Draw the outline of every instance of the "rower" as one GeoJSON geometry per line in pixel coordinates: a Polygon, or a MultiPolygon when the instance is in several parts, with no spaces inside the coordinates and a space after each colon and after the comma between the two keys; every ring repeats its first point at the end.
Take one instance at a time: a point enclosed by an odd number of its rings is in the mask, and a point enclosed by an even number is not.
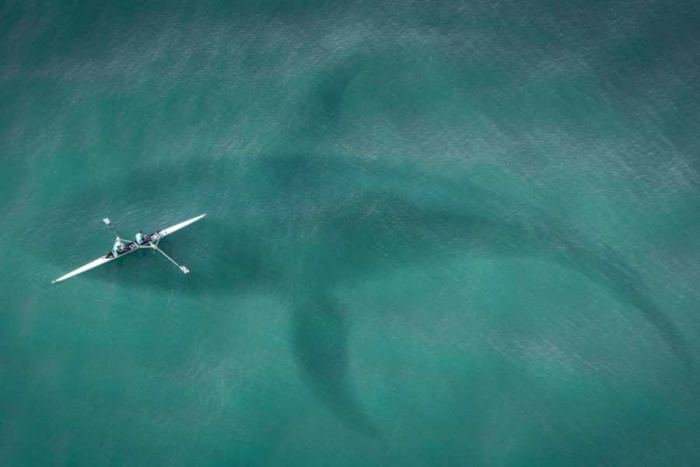
{"type": "Polygon", "coordinates": [[[115,257],[123,251],[124,247],[124,245],[119,238],[118,236],[112,249],[112,251],[115,257]]]}
{"type": "Polygon", "coordinates": [[[145,240],[142,230],[139,230],[137,234],[135,236],[136,241],[138,245],[142,245],[143,244],[145,240]]]}

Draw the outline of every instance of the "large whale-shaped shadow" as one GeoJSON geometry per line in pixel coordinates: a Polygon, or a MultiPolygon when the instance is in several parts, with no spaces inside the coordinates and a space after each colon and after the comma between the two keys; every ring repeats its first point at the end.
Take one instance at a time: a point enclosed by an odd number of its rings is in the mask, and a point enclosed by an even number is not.
{"type": "MultiPolygon", "coordinates": [[[[232,185],[225,170],[213,171],[211,166],[199,163],[138,170],[109,187],[95,186],[68,203],[81,206],[81,212],[99,218],[106,192],[116,197],[143,186],[143,212],[157,212],[164,205],[188,202],[172,181],[186,178],[188,192],[197,192],[225,193],[226,201],[213,208],[204,224],[163,242],[168,252],[184,260],[192,243],[203,242],[208,248],[198,248],[199,263],[207,264],[206,273],[198,273],[195,267],[183,286],[175,268],[170,274],[150,275],[132,272],[117,276],[109,265],[78,280],[115,281],[127,287],[161,288],[198,296],[220,294],[275,293],[288,303],[293,313],[291,342],[301,371],[313,392],[343,421],[368,433],[378,433],[353,394],[348,357],[348,311],[334,297],[335,288],[365,281],[375,274],[386,274],[401,264],[432,264],[463,253],[505,256],[534,256],[573,269],[639,311],[651,323],[672,351],[688,365],[695,364],[673,322],[656,303],[644,282],[622,255],[609,246],[589,241],[572,227],[535,206],[526,206],[523,201],[505,199],[467,183],[435,179],[411,171],[392,172],[374,161],[369,173],[367,163],[295,153],[252,159],[232,185]],[[424,204],[410,195],[417,179],[422,185],[433,186],[441,195],[424,204]],[[389,189],[356,189],[363,184],[389,189]]],[[[37,238],[32,249],[54,264],[65,266],[62,252],[36,248],[43,243],[37,238]]],[[[68,243],[74,229],[65,227],[54,240],[68,243]]],[[[119,265],[126,269],[128,260],[119,265]]]]}
{"type": "MultiPolygon", "coordinates": [[[[335,137],[344,94],[352,81],[358,61],[339,67],[317,86],[304,107],[308,116],[272,149],[254,157],[241,154],[235,159],[176,161],[141,167],[108,184],[94,184],[72,198],[57,201],[47,212],[66,213],[79,206],[81,215],[61,220],[62,229],[53,234],[50,245],[44,237],[23,243],[49,263],[66,268],[65,251],[52,249],[54,243],[70,244],[76,232],[85,229],[85,218],[103,218],[106,205],[118,206],[121,199],[138,200],[139,221],[153,223],[152,229],[177,220],[167,213],[182,212],[173,206],[187,207],[182,217],[208,212],[206,223],[165,240],[162,246],[193,269],[184,286],[177,273],[156,275],[133,273],[117,276],[121,286],[159,288],[190,295],[272,293],[289,303],[293,318],[291,342],[300,369],[311,391],[343,422],[370,435],[380,435],[370,416],[365,414],[353,391],[348,354],[348,311],[335,297],[336,288],[364,282],[374,274],[387,274],[401,265],[430,264],[461,254],[536,256],[573,269],[637,310],[648,320],[671,350],[689,367],[695,363],[673,322],[657,304],[643,280],[621,253],[606,245],[588,239],[561,216],[528,201],[477,187],[467,174],[447,178],[432,174],[417,165],[396,166],[357,158],[319,143],[335,137]],[[186,260],[193,244],[205,245],[197,250],[203,273],[186,260]]],[[[115,281],[115,267],[126,268],[130,260],[93,271],[77,280],[115,281]]]]}

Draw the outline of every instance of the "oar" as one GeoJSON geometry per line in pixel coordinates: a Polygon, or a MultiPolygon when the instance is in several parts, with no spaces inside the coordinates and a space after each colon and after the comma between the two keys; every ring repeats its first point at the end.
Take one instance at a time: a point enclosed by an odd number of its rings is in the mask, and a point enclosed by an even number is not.
{"type": "Polygon", "coordinates": [[[190,272],[185,266],[181,266],[153,243],[154,242],[149,242],[150,246],[159,252],[171,262],[179,268],[184,274],[188,274],[190,272]]]}
{"type": "Polygon", "coordinates": [[[112,223],[109,218],[104,218],[103,221],[105,224],[119,240],[124,240],[131,244],[132,240],[126,239],[122,239],[116,231],[112,223]]]}

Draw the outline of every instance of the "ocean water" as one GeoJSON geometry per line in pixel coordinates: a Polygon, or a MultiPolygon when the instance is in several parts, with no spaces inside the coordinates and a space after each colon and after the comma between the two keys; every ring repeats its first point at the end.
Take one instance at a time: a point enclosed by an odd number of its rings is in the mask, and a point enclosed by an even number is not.
{"type": "Polygon", "coordinates": [[[700,135],[700,7],[693,1],[618,1],[194,2],[58,2],[6,0],[0,3],[0,236],[4,247],[0,287],[0,466],[620,466],[700,466],[700,135]],[[124,237],[170,225],[204,212],[208,218],[164,240],[160,247],[193,272],[186,276],[154,252],[141,252],[54,286],[53,279],[107,252],[114,240],[100,220],[108,215],[124,237]]]}

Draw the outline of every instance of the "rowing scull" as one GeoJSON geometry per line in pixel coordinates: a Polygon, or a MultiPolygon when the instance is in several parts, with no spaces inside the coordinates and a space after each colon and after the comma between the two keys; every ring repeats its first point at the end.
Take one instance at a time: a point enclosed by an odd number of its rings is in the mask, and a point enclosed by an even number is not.
{"type": "MultiPolygon", "coordinates": [[[[187,268],[178,264],[158,248],[157,244],[162,238],[190,225],[205,217],[206,213],[196,217],[144,236],[144,241],[140,244],[135,241],[128,243],[120,253],[116,254],[111,252],[52,281],[52,283],[60,282],[92,269],[122,257],[141,248],[151,248],[158,251],[181,269],[184,274],[190,272],[187,268]]],[[[110,219],[104,219],[104,222],[111,227],[110,219]]]]}

